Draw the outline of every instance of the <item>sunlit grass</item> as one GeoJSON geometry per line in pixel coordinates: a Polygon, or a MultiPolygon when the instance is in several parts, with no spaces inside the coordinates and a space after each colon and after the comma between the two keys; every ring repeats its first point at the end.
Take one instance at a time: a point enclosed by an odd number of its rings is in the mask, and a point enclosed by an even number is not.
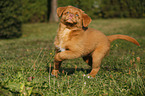
{"type": "Polygon", "coordinates": [[[145,42],[144,44],[145,38],[145,19],[110,19],[106,20],[94,20],[90,25],[90,27],[97,29],[101,31],[106,35],[119,34],[123,34],[131,36],[137,39],[142,47],[139,47],[129,42],[121,40],[114,41],[111,45],[110,53],[109,56],[105,57],[102,62],[101,68],[95,78],[87,78],[82,75],[90,73],[90,67],[80,58],[77,59],[64,61],[60,70],[59,78],[52,77],[50,72],[51,72],[53,65],[54,51],[54,47],[53,43],[56,32],[58,27],[58,23],[49,23],[27,24],[23,24],[23,36],[17,39],[1,40],[0,43],[0,86],[1,84],[0,91],[0,95],[23,95],[27,96],[31,94],[33,96],[47,96],[60,95],[67,96],[65,95],[76,96],[86,96],[84,95],[99,96],[107,95],[114,96],[127,96],[131,95],[136,96],[136,95],[143,96],[145,91],[145,74],[144,76],[145,70],[145,42]]]}

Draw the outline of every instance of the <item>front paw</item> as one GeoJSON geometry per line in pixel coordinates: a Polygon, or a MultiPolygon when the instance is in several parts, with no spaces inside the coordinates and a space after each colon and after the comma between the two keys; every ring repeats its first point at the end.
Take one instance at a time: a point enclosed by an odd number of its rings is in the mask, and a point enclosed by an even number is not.
{"type": "Polygon", "coordinates": [[[58,77],[59,70],[57,70],[53,69],[51,73],[52,76],[58,77]]]}
{"type": "Polygon", "coordinates": [[[55,56],[55,61],[62,61],[62,59],[60,57],[60,53],[57,53],[55,56]]]}

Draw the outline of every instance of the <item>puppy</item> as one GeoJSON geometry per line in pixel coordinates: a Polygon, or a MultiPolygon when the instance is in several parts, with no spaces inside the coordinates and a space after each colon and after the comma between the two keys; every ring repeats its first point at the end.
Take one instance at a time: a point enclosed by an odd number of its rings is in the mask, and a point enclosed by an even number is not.
{"type": "Polygon", "coordinates": [[[85,62],[89,64],[92,68],[91,72],[88,75],[95,77],[100,68],[100,65],[102,60],[109,51],[111,42],[117,39],[123,39],[131,42],[139,46],[139,44],[134,38],[124,35],[116,35],[106,36],[101,32],[91,28],[88,28],[88,26],[91,22],[92,21],[90,17],[86,14],[82,10],[72,6],[69,6],[65,7],[61,7],[57,8],[57,13],[59,17],[61,17],[59,26],[58,30],[57,35],[55,38],[55,42],[54,43],[56,48],[56,52],[54,62],[54,68],[52,71],[52,75],[53,75],[57,77],[59,72],[59,68],[60,68],[62,61],[69,59],[76,59],[74,58],[82,57],[85,62]]]}

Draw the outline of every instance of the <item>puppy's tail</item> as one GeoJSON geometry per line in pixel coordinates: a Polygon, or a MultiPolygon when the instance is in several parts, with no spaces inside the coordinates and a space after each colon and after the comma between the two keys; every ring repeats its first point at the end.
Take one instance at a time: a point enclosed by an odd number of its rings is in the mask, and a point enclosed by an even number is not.
{"type": "Polygon", "coordinates": [[[137,41],[137,40],[133,38],[126,35],[109,35],[111,36],[107,36],[110,42],[111,42],[117,39],[122,39],[133,43],[137,45],[137,46],[141,46],[140,45],[137,41]]]}

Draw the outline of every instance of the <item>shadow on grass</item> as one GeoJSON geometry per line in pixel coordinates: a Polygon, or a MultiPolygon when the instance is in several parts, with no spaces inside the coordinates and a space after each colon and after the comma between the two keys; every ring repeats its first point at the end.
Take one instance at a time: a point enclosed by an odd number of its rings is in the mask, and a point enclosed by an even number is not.
{"type": "MultiPolygon", "coordinates": [[[[90,68],[86,69],[82,68],[76,68],[78,69],[73,68],[69,68],[61,67],[59,71],[61,73],[69,75],[76,73],[74,72],[78,72],[82,71],[83,73],[87,74],[92,70],[90,68]]],[[[47,72],[49,72],[47,73],[52,72],[53,68],[54,67],[49,68],[51,67],[47,66],[47,72]]]]}
{"type": "MultiPolygon", "coordinates": [[[[60,73],[61,75],[61,73],[64,74],[71,75],[75,73],[76,72],[80,72],[80,71],[84,73],[85,74],[89,74],[91,72],[91,68],[83,69],[85,68],[76,68],[78,69],[73,68],[69,68],[61,67],[59,71],[60,73]]],[[[100,69],[102,70],[99,70],[105,72],[109,71],[112,72],[110,71],[117,72],[123,72],[123,70],[121,69],[115,68],[111,68],[104,66],[106,67],[101,67],[100,69]]],[[[48,73],[52,71],[53,69],[53,67],[49,68],[51,67],[47,67],[47,71],[48,73]]]]}
{"type": "Polygon", "coordinates": [[[112,72],[110,71],[117,72],[123,72],[122,68],[118,69],[120,68],[116,68],[114,65],[114,68],[112,68],[108,66],[104,66],[104,67],[99,68],[104,71],[108,71],[112,72]]]}

